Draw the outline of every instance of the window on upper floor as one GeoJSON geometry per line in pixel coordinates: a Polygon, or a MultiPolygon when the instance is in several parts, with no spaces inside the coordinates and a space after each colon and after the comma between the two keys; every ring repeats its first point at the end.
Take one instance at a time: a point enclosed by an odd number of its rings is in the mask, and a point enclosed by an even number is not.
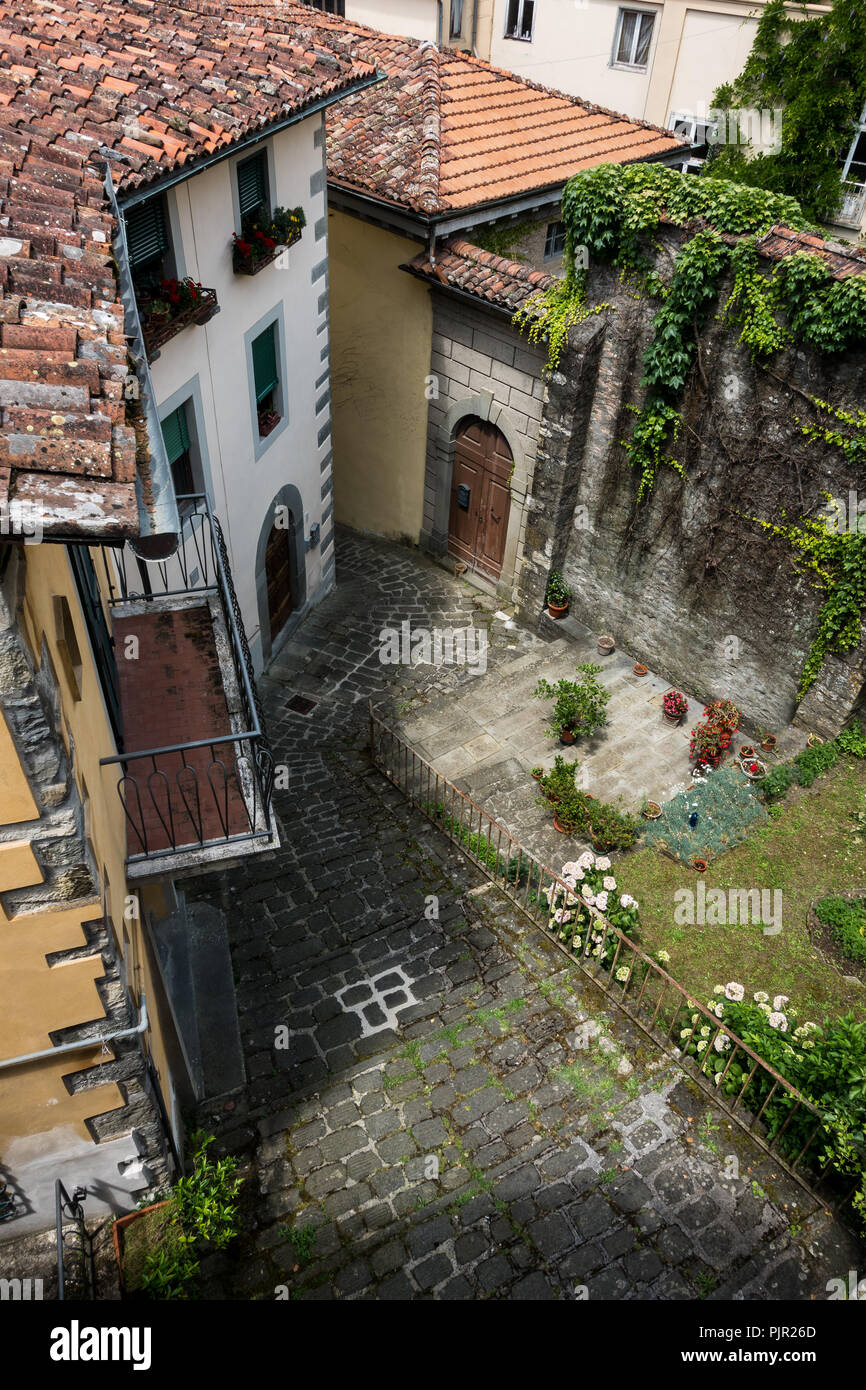
{"type": "Polygon", "coordinates": [[[271,323],[251,344],[254,389],[260,438],[266,437],[278,424],[282,414],[277,346],[277,323],[271,323]]]}
{"type": "Polygon", "coordinates": [[[239,211],[242,229],[260,219],[267,219],[270,213],[270,205],[268,181],[267,154],[264,149],[251,157],[240,161],[236,169],[239,211]]]}
{"type": "Polygon", "coordinates": [[[345,17],[345,0],[303,0],[311,7],[327,13],[336,15],[340,17],[345,17]]]}
{"type": "Polygon", "coordinates": [[[462,34],[463,12],[463,0],[451,0],[450,9],[449,38],[460,38],[462,34]]]}
{"type": "Polygon", "coordinates": [[[535,0],[508,0],[507,14],[504,37],[528,42],[532,40],[534,20],[535,0]]]}
{"type": "Polygon", "coordinates": [[[866,106],[856,126],[850,146],[845,151],[842,166],[843,195],[838,220],[842,224],[859,229],[866,213],[866,106]]]}
{"type": "Polygon", "coordinates": [[[565,227],[563,221],[556,221],[548,224],[546,232],[544,256],[546,260],[557,258],[563,254],[565,247],[565,227]]]}
{"type": "Polygon", "coordinates": [[[614,65],[643,71],[647,69],[655,18],[654,12],[633,9],[619,8],[612,60],[614,65]]]}
{"type": "Polygon", "coordinates": [[[156,196],[125,211],[124,219],[130,268],[136,292],[149,291],[157,292],[164,281],[174,274],[174,258],[172,253],[169,223],[164,196],[156,196]]]}
{"type": "MultiPolygon", "coordinates": [[[[192,408],[191,400],[182,403],[160,422],[167,456],[171,469],[176,499],[187,498],[202,491],[197,455],[190,434],[188,413],[192,408]]],[[[188,501],[180,503],[182,512],[191,508],[194,504],[188,501]]]]}

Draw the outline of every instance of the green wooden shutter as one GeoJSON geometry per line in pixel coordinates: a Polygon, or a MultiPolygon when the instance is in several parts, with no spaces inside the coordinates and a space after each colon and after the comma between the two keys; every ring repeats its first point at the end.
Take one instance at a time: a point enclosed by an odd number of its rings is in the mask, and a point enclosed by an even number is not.
{"type": "Polygon", "coordinates": [[[266,156],[264,150],[258,154],[238,164],[237,169],[239,208],[241,220],[258,210],[267,200],[266,156]]]}
{"type": "Polygon", "coordinates": [[[157,197],[131,209],[125,214],[126,234],[131,268],[134,270],[163,255],[168,249],[168,237],[165,222],[163,202],[161,197],[157,197]]]}
{"type": "Polygon", "coordinates": [[[174,464],[180,456],[190,448],[190,441],[187,427],[185,407],[181,405],[161,422],[162,432],[169,463],[174,464]]]}
{"type": "Polygon", "coordinates": [[[275,326],[273,323],[252,342],[252,354],[256,402],[260,403],[278,384],[275,326]]]}

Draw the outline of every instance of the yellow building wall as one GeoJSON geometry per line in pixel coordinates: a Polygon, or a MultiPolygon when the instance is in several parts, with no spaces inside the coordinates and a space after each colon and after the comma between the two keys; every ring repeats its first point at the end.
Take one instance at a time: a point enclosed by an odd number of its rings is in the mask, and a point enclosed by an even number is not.
{"type": "MultiPolygon", "coordinates": [[[[35,667],[39,665],[44,637],[59,689],[62,731],[82,803],[86,792],[85,833],[92,849],[98,879],[93,896],[76,904],[23,912],[9,920],[0,907],[0,1058],[49,1048],[51,1031],[104,1017],[104,1010],[94,982],[105,973],[99,956],[50,967],[45,955],[85,944],[82,923],[109,915],[117,946],[124,956],[132,1003],[138,1008],[142,991],[147,995],[152,1018],[154,991],[141,938],[142,920],[130,909],[134,898],[125,875],[126,838],[125,817],[117,793],[118,767],[99,767],[99,758],[113,755],[116,750],[68,556],[62,544],[27,546],[23,621],[35,667]],[[58,639],[56,597],[66,597],[81,661],[75,689],[68,679],[58,639]]],[[[81,1137],[89,1137],[83,1120],[124,1104],[123,1092],[113,1082],[70,1097],[62,1077],[106,1059],[97,1047],[0,1071],[0,1152],[11,1139],[72,1126],[81,1137]]],[[[39,814],[6,724],[0,720],[0,792],[8,805],[30,813],[19,817],[6,810],[1,823],[23,822],[18,839],[0,844],[0,892],[41,882],[42,874],[24,836],[39,833],[39,814]]],[[[153,1033],[147,1039],[160,1078],[168,1074],[161,1039],[153,1033]]],[[[103,581],[101,558],[93,552],[96,574],[103,581]]]]}
{"type": "Polygon", "coordinates": [[[422,525],[428,405],[424,381],[430,371],[432,308],[427,287],[398,268],[419,253],[420,244],[334,210],[329,213],[329,238],[334,505],[336,521],[362,531],[417,543],[422,525]]]}

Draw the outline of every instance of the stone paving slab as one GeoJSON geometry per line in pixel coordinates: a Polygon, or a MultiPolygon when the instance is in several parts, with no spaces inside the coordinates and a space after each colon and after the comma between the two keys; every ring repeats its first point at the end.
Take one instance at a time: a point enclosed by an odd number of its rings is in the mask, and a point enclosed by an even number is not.
{"type": "MultiPolygon", "coordinates": [[[[385,622],[489,621],[492,640],[486,682],[507,695],[509,663],[523,661],[521,678],[549,653],[537,634],[503,630],[469,587],[399,547],[341,535],[337,591],[312,613],[262,685],[275,759],[289,769],[289,786],[275,792],[284,843],[273,859],[197,880],[187,890],[224,910],[231,942],[247,1076],[244,1088],[204,1107],[199,1117],[244,1164],[243,1235],[232,1250],[206,1258],[204,1295],[240,1299],[754,1299],[822,1297],[827,1281],[857,1264],[850,1238],[652,1045],[372,767],[366,752],[366,701],[371,695],[388,719],[417,712],[429,735],[450,727],[449,709],[479,680],[458,669],[382,667],[376,637],[385,622]],[[288,710],[290,696],[307,688],[318,702],[309,717],[288,710]]],[[[538,809],[519,753],[507,747],[475,768],[480,785],[523,824],[538,809]]]]}

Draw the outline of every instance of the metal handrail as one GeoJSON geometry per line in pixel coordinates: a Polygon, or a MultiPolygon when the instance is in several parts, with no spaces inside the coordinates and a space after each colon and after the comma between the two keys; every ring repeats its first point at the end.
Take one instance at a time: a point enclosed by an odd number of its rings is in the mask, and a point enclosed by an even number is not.
{"type": "MultiPolygon", "coordinates": [[[[373,762],[394,785],[516,904],[533,923],[544,928],[551,942],[617,1005],[658,1046],[658,1018],[669,990],[678,1001],[661,1043],[668,1048],[681,1011],[686,1008],[715,1030],[699,1065],[675,1047],[674,1059],[691,1078],[696,1078],[722,1109],[814,1199],[816,1195],[808,1178],[824,1178],[829,1163],[816,1173],[814,1163],[802,1163],[825,1124],[822,1111],[796,1088],[594,907],[589,909],[594,926],[603,933],[600,960],[606,960],[609,943],[616,943],[608,970],[588,964],[592,931],[586,932],[586,944],[578,954],[561,943],[551,929],[549,911],[539,909],[538,902],[549,885],[556,885],[565,895],[572,892],[561,877],[545,866],[481,806],[438,772],[376,715],[369,701],[370,750],[373,762]],[[747,1058],[752,1067],[731,1105],[708,1079],[704,1068],[716,1038],[724,1034],[731,1042],[730,1057],[722,1075],[723,1081],[738,1053],[747,1058]],[[802,1110],[815,1120],[814,1130],[790,1162],[776,1147],[796,1113],[802,1110]],[[793,1109],[769,1141],[755,1130],[770,1101],[781,1088],[793,1109]],[[773,1084],[758,1111],[747,1124],[737,1111],[759,1073],[773,1084]],[[626,997],[637,972],[632,966],[622,984],[615,979],[616,968],[631,954],[645,966],[636,1005],[626,997]],[[661,984],[661,993],[648,1023],[644,998],[650,978],[661,984]],[[377,730],[389,741],[391,767],[386,766],[377,743],[377,730]],[[487,841],[483,856],[471,848],[471,840],[476,836],[487,841]],[[796,1170],[801,1163],[808,1177],[796,1170]],[[514,872],[514,889],[509,882],[514,872]]],[[[834,1205],[843,1206],[857,1186],[855,1182],[834,1205]]]]}
{"type": "Polygon", "coordinates": [[[95,1263],[93,1249],[93,1237],[87,1229],[82,1203],[87,1195],[86,1188],[75,1187],[71,1198],[59,1177],[55,1182],[55,1219],[58,1283],[58,1301],[65,1301],[66,1275],[64,1255],[66,1248],[78,1256],[85,1298],[95,1299],[95,1263]]]}

